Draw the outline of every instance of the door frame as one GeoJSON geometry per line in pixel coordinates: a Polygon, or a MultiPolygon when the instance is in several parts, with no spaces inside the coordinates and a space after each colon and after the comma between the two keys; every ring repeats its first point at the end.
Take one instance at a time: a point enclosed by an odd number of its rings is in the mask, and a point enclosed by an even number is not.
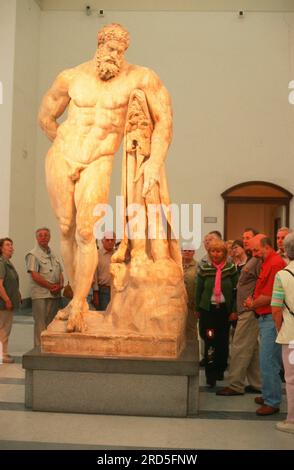
{"type": "Polygon", "coordinates": [[[289,228],[290,216],[290,202],[294,195],[288,191],[280,186],[273,183],[262,181],[248,181],[233,186],[224,191],[221,195],[224,200],[224,239],[227,239],[228,206],[228,204],[273,204],[284,205],[286,208],[286,224],[289,228]],[[258,185],[265,187],[270,187],[276,191],[280,192],[280,196],[271,197],[269,196],[247,196],[233,195],[236,190],[249,188],[258,185]]]}

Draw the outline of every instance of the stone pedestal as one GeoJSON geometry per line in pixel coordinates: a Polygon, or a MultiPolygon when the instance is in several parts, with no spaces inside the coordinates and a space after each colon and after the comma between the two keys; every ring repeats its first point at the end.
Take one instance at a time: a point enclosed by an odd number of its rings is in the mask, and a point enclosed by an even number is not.
{"type": "MultiPolygon", "coordinates": [[[[84,319],[86,327],[86,331],[82,333],[68,333],[66,330],[66,322],[55,318],[45,331],[41,333],[41,351],[44,353],[50,353],[66,355],[84,356],[117,357],[160,358],[173,359],[177,358],[185,347],[184,326],[184,322],[185,316],[178,314],[176,322],[183,325],[173,329],[176,331],[159,332],[154,328],[148,331],[147,327],[143,328],[144,333],[133,332],[117,328],[114,320],[111,315],[106,315],[101,312],[94,312],[90,311],[84,314],[84,319]]],[[[173,325],[172,317],[170,318],[171,326],[173,325]]],[[[157,320],[159,324],[163,320],[157,320]]]]}
{"type": "Polygon", "coordinates": [[[42,353],[37,347],[23,356],[23,367],[26,371],[26,394],[25,405],[35,411],[66,412],[150,416],[182,417],[195,416],[198,412],[199,375],[198,364],[198,343],[194,342],[189,342],[179,358],[173,360],[159,359],[144,359],[108,358],[52,354],[42,353]]]}

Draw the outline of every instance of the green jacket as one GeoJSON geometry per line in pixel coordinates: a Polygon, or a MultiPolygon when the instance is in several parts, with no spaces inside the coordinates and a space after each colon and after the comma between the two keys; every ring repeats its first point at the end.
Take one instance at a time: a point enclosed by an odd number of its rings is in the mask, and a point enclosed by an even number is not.
{"type": "MultiPolygon", "coordinates": [[[[203,310],[210,311],[211,299],[215,283],[216,268],[206,262],[200,267],[197,278],[196,301],[196,311],[203,310]]],[[[236,289],[238,278],[237,270],[234,264],[230,263],[227,263],[222,270],[221,289],[226,303],[228,313],[234,312],[236,308],[236,289]]]]}

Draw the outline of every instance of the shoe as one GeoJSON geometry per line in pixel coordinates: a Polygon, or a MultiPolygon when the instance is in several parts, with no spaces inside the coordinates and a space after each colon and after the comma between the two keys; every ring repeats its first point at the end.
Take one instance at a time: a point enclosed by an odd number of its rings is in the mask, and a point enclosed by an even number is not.
{"type": "Polygon", "coordinates": [[[4,357],[3,355],[2,362],[5,363],[14,363],[14,359],[9,355],[5,355],[4,357]]]}
{"type": "Polygon", "coordinates": [[[208,382],[206,383],[207,387],[212,388],[214,388],[216,386],[216,382],[208,382]]]}
{"type": "Polygon", "coordinates": [[[264,405],[264,400],[262,396],[257,396],[259,397],[255,397],[254,401],[255,403],[260,405],[264,405]]]}
{"type": "Polygon", "coordinates": [[[274,414],[279,412],[279,407],[274,407],[266,405],[262,405],[261,407],[256,410],[256,414],[260,416],[265,416],[274,414]]]}
{"type": "Polygon", "coordinates": [[[199,362],[199,366],[201,367],[205,367],[205,359],[204,358],[199,362]]]}
{"type": "Polygon", "coordinates": [[[259,394],[261,393],[261,390],[254,387],[250,385],[246,385],[248,386],[245,386],[245,391],[246,393],[259,394]]]}
{"type": "Polygon", "coordinates": [[[294,435],[294,423],[289,422],[285,421],[281,422],[276,423],[276,429],[278,429],[280,431],[291,433],[293,433],[294,435]]]}
{"type": "Polygon", "coordinates": [[[214,388],[216,385],[216,380],[212,379],[207,379],[206,381],[206,385],[211,388],[214,388]]]}
{"type": "Polygon", "coordinates": [[[216,395],[225,396],[229,396],[244,395],[243,393],[235,391],[235,390],[229,387],[226,387],[221,389],[216,392],[216,395]]]}
{"type": "Polygon", "coordinates": [[[224,379],[224,373],[222,372],[220,373],[218,373],[216,379],[220,381],[223,381],[224,379]]]}

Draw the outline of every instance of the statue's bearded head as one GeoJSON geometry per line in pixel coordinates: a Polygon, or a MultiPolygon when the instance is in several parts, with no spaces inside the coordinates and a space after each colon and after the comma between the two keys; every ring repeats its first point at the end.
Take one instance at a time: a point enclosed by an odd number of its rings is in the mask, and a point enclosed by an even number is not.
{"type": "Polygon", "coordinates": [[[96,64],[99,77],[103,80],[108,80],[118,75],[124,61],[124,53],[129,44],[129,34],[123,27],[117,24],[111,24],[104,27],[98,34],[98,47],[96,55],[96,64]]]}

